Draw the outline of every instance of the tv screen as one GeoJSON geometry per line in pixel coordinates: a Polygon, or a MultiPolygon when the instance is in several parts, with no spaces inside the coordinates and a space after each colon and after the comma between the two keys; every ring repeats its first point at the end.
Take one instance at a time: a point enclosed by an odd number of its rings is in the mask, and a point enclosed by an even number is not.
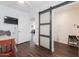
{"type": "Polygon", "coordinates": [[[18,19],[16,18],[6,16],[4,19],[4,23],[10,24],[14,24],[18,25],[18,19]]]}

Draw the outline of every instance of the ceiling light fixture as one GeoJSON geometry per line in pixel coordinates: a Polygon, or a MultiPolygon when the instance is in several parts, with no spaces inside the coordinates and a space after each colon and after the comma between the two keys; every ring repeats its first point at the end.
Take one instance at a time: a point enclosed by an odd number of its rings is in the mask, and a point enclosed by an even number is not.
{"type": "Polygon", "coordinates": [[[24,4],[24,1],[23,0],[19,0],[18,2],[24,4]]]}

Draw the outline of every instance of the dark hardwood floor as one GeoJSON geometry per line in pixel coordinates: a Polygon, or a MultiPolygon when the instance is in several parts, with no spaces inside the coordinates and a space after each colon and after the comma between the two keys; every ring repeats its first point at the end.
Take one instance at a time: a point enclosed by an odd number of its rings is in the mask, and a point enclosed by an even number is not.
{"type": "Polygon", "coordinates": [[[69,45],[56,42],[55,41],[55,46],[54,44],[55,49],[54,56],[63,57],[78,57],[78,48],[76,47],[69,46],[69,45]]]}
{"type": "Polygon", "coordinates": [[[74,57],[78,56],[78,48],[68,46],[68,45],[63,44],[55,42],[55,52],[52,52],[45,48],[41,47],[38,46],[33,43],[29,42],[25,43],[24,43],[17,45],[18,51],[16,54],[16,57],[66,57],[66,56],[70,57],[74,57]]]}

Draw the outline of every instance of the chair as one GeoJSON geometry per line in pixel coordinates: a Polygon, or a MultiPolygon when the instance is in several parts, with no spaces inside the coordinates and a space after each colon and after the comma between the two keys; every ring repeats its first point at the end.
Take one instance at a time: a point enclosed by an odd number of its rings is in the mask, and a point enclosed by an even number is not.
{"type": "Polygon", "coordinates": [[[0,56],[3,57],[11,57],[15,56],[15,39],[10,39],[6,40],[1,40],[0,43],[0,56]]]}

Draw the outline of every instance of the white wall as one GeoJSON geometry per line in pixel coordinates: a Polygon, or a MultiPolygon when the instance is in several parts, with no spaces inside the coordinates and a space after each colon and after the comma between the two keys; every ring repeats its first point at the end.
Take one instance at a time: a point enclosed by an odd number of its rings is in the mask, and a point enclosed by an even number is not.
{"type": "MultiPolygon", "coordinates": [[[[5,29],[8,30],[8,29],[11,30],[11,32],[13,32],[13,28],[16,27],[16,25],[11,25],[11,24],[4,24],[4,16],[10,16],[10,17],[18,18],[19,21],[18,22],[19,24],[18,24],[18,29],[17,29],[18,31],[17,32],[18,32],[18,43],[22,43],[22,42],[25,42],[30,40],[30,28],[29,25],[30,25],[29,17],[27,13],[24,13],[24,12],[11,8],[10,7],[2,6],[2,5],[0,5],[0,29],[6,30],[5,29]]],[[[12,34],[13,34],[13,33],[12,34]]]]}
{"type": "Polygon", "coordinates": [[[55,41],[66,44],[68,43],[68,36],[71,35],[79,35],[79,29],[75,26],[74,25],[74,24],[79,25],[79,5],[77,4],[72,4],[74,5],[66,6],[62,7],[55,10],[55,14],[53,15],[55,15],[54,20],[55,18],[55,41]],[[61,12],[61,10],[62,10],[62,11],[61,12]]]}

